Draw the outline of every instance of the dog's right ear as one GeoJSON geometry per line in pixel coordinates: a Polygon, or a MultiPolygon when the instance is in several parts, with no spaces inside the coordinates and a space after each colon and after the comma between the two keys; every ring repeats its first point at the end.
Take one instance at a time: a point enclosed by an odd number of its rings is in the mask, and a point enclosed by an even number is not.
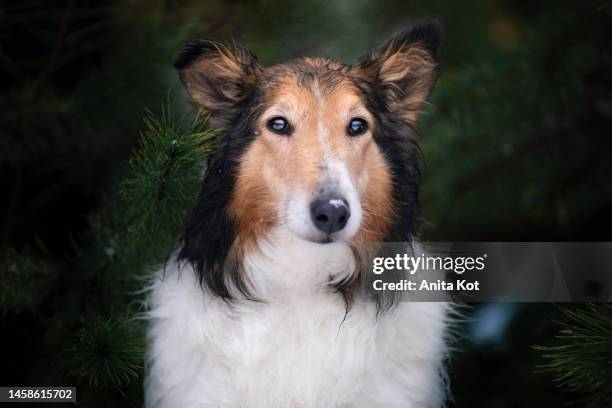
{"type": "Polygon", "coordinates": [[[238,103],[249,95],[263,70],[257,63],[257,59],[248,49],[237,47],[230,48],[217,41],[206,39],[200,39],[188,43],[176,60],[175,65],[192,101],[201,108],[211,114],[209,122],[212,127],[219,128],[224,128],[229,114],[238,103]]]}
{"type": "Polygon", "coordinates": [[[389,108],[398,113],[409,122],[415,123],[420,112],[438,77],[439,71],[438,52],[442,34],[442,24],[437,21],[430,21],[420,23],[392,38],[380,48],[372,50],[362,58],[360,63],[352,66],[352,74],[369,82],[384,95],[389,108]]]}

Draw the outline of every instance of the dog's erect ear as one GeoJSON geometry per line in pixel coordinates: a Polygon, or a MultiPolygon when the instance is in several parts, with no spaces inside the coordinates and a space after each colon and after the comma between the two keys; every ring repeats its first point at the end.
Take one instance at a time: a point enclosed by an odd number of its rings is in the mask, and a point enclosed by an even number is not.
{"type": "Polygon", "coordinates": [[[205,39],[200,39],[188,43],[175,62],[175,66],[178,70],[182,80],[193,102],[211,114],[210,122],[211,126],[221,128],[225,126],[225,121],[228,117],[227,113],[250,93],[262,71],[254,55],[247,48],[234,47],[230,48],[217,41],[205,39]]]}
{"type": "Polygon", "coordinates": [[[436,20],[415,25],[412,29],[403,32],[392,38],[380,48],[370,51],[360,62],[351,68],[351,73],[372,83],[377,89],[381,89],[385,92],[389,108],[400,113],[410,122],[414,123],[425,101],[431,92],[438,76],[438,52],[442,31],[442,24],[436,20]]]}

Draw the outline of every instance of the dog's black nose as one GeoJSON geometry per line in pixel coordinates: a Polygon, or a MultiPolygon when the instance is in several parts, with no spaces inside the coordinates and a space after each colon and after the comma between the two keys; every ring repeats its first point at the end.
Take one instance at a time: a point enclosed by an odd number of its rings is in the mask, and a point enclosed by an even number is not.
{"type": "Polygon", "coordinates": [[[347,202],[345,199],[338,197],[328,197],[322,198],[318,198],[311,204],[311,218],[316,227],[321,231],[330,234],[342,230],[346,225],[350,216],[350,210],[347,202]]]}

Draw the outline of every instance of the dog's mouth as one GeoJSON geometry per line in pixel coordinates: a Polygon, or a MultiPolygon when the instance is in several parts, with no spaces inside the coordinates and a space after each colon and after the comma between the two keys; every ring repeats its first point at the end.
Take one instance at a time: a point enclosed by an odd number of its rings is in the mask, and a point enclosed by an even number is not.
{"type": "Polygon", "coordinates": [[[334,241],[331,236],[332,235],[326,235],[326,236],[314,242],[322,244],[328,244],[334,242],[334,241]]]}
{"type": "Polygon", "coordinates": [[[312,238],[306,238],[305,240],[313,243],[325,245],[328,244],[340,242],[345,242],[345,240],[341,238],[337,237],[334,237],[334,234],[326,234],[324,235],[312,238]]]}

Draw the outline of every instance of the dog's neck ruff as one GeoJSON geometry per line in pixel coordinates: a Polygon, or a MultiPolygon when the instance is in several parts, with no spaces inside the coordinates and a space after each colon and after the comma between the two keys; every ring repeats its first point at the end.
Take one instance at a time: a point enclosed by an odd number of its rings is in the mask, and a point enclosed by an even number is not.
{"type": "Polygon", "coordinates": [[[276,227],[258,241],[256,248],[245,254],[242,260],[245,276],[256,298],[267,299],[288,299],[302,295],[311,295],[312,293],[331,292],[336,284],[350,278],[355,271],[355,258],[349,245],[343,242],[335,242],[324,244],[316,243],[304,240],[296,236],[283,227],[276,227]]]}
{"type": "Polygon", "coordinates": [[[241,261],[247,278],[260,302],[238,299],[229,303],[202,288],[195,270],[188,263],[181,266],[173,260],[156,276],[149,299],[149,350],[147,354],[146,403],[147,408],[256,407],[375,407],[439,408],[444,397],[443,362],[446,350],[444,335],[447,306],[443,303],[401,302],[397,308],[379,318],[375,303],[363,297],[356,297],[347,315],[345,299],[333,290],[333,282],[348,278],[355,268],[355,257],[347,243],[318,244],[300,239],[278,227],[258,243],[258,249],[245,254],[241,261]]]}

